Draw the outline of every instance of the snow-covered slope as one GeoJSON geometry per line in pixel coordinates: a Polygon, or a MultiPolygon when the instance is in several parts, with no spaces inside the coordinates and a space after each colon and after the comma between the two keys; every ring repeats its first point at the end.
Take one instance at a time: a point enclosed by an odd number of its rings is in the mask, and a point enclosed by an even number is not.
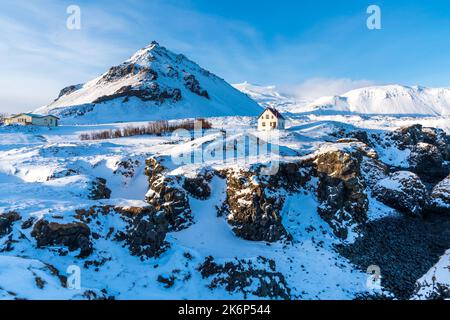
{"type": "Polygon", "coordinates": [[[181,54],[175,54],[153,41],[150,45],[138,51],[129,59],[120,65],[113,67],[108,71],[97,78],[84,84],[71,86],[63,89],[57,99],[45,107],[40,108],[35,112],[43,114],[53,114],[60,117],[67,123],[100,123],[122,121],[133,121],[183,118],[240,115],[255,116],[262,110],[257,103],[231,86],[222,79],[205,70],[181,54]]]}
{"type": "Polygon", "coordinates": [[[349,113],[399,115],[420,115],[443,116],[450,115],[450,88],[428,88],[417,86],[412,87],[397,85],[388,85],[386,86],[375,86],[353,90],[339,96],[322,97],[318,99],[304,108],[298,108],[296,112],[312,111],[326,113],[349,113]]]}

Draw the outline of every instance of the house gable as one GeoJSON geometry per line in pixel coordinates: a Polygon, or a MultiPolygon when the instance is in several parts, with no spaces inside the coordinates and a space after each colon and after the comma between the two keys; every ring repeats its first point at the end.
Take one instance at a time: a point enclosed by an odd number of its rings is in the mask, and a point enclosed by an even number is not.
{"type": "Polygon", "coordinates": [[[285,118],[274,108],[266,108],[258,118],[259,119],[260,119],[265,115],[268,113],[270,113],[275,119],[280,120],[280,119],[285,120],[285,118]]]}

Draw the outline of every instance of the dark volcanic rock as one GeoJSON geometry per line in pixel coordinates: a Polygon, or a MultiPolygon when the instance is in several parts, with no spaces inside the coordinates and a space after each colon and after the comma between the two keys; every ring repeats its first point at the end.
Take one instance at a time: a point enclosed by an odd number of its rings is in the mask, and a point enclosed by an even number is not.
{"type": "Polygon", "coordinates": [[[184,77],[184,81],[186,88],[187,88],[192,92],[196,94],[205,98],[210,99],[209,95],[207,91],[202,89],[199,82],[194,75],[190,74],[189,74],[184,77]]]}
{"type": "MultiPolygon", "coordinates": [[[[178,231],[188,227],[192,222],[192,213],[190,207],[189,200],[186,192],[180,185],[181,177],[171,176],[167,175],[167,170],[157,159],[151,158],[146,161],[146,165],[145,173],[148,177],[149,185],[149,190],[146,196],[146,201],[154,207],[156,212],[163,211],[169,222],[169,231],[178,231]]],[[[160,161],[164,161],[162,158],[160,161]]]]}
{"type": "Polygon", "coordinates": [[[115,210],[124,216],[126,221],[129,223],[125,234],[125,238],[132,255],[150,258],[156,256],[161,253],[165,245],[165,238],[169,228],[169,224],[167,218],[163,212],[155,212],[154,207],[130,207],[126,208],[116,207],[115,210]]]}
{"type": "Polygon", "coordinates": [[[205,200],[209,198],[211,194],[211,189],[209,183],[214,176],[215,172],[209,171],[204,171],[200,173],[194,178],[184,178],[183,188],[192,196],[197,199],[201,200],[205,200]]]}
{"type": "Polygon", "coordinates": [[[428,196],[428,192],[425,186],[416,174],[406,171],[401,171],[391,174],[389,177],[378,182],[373,191],[373,193],[377,200],[389,206],[407,214],[415,216],[420,216],[427,203],[428,196]]]}
{"type": "Polygon", "coordinates": [[[2,237],[12,232],[12,227],[13,223],[20,220],[21,216],[17,213],[13,211],[14,212],[11,212],[0,214],[0,237],[2,237]]]}
{"type": "Polygon", "coordinates": [[[92,251],[92,245],[90,241],[90,236],[91,234],[90,229],[86,224],[77,222],[66,224],[62,224],[51,222],[51,223],[45,220],[39,220],[34,226],[31,234],[37,241],[37,247],[43,247],[57,245],[62,245],[67,246],[70,251],[80,250],[79,258],[84,258],[90,255],[92,251]]]}
{"type": "Polygon", "coordinates": [[[152,82],[147,86],[143,87],[139,87],[125,86],[119,89],[113,94],[97,98],[93,103],[96,104],[112,100],[119,98],[124,98],[124,101],[126,101],[131,97],[136,97],[143,101],[153,101],[161,104],[167,101],[176,102],[181,100],[182,96],[181,91],[177,88],[168,88],[162,90],[157,82],[152,82]]]}
{"type": "Polygon", "coordinates": [[[434,128],[427,128],[420,125],[412,125],[414,126],[403,127],[388,134],[388,139],[401,150],[411,149],[411,154],[408,160],[410,167],[408,170],[419,174],[424,181],[434,182],[437,180],[442,179],[450,173],[448,166],[444,166],[444,161],[450,161],[450,145],[445,133],[443,130],[434,128]]]}
{"type": "Polygon", "coordinates": [[[109,199],[111,195],[111,191],[106,185],[107,181],[105,179],[101,178],[96,178],[92,183],[92,184],[89,189],[89,199],[94,200],[109,199]]]}
{"type": "Polygon", "coordinates": [[[435,186],[432,191],[428,205],[427,209],[437,213],[441,213],[450,214],[450,175],[448,177],[435,186]]]}
{"type": "Polygon", "coordinates": [[[381,268],[382,286],[392,292],[398,299],[409,299],[415,290],[416,281],[430,270],[450,246],[450,216],[429,213],[420,218],[406,216],[399,218],[386,218],[367,223],[364,227],[363,237],[359,238],[352,244],[348,246],[338,246],[339,252],[359,267],[364,273],[370,265],[376,265],[381,268]]]}
{"type": "Polygon", "coordinates": [[[369,155],[364,149],[368,147],[359,143],[354,144],[339,144],[335,147],[326,149],[318,153],[315,160],[317,174],[319,178],[318,193],[318,198],[321,203],[319,207],[319,213],[322,218],[329,223],[336,235],[341,238],[346,239],[348,235],[349,228],[353,226],[362,224],[367,220],[368,202],[368,198],[365,191],[366,185],[361,173],[361,166],[364,157],[369,155]]]}
{"type": "Polygon", "coordinates": [[[291,300],[290,289],[284,275],[276,271],[276,266],[275,261],[260,257],[255,262],[244,260],[237,260],[220,264],[216,263],[212,257],[208,257],[199,267],[202,277],[211,280],[209,288],[212,289],[222,286],[228,291],[234,293],[239,292],[243,293],[245,300],[251,294],[263,298],[278,299],[291,300]]]}
{"type": "Polygon", "coordinates": [[[412,148],[411,153],[408,160],[410,164],[410,170],[418,174],[422,177],[426,177],[437,178],[441,178],[445,177],[448,173],[448,171],[445,167],[443,161],[444,161],[443,156],[439,149],[434,145],[427,143],[419,143],[412,148]]]}
{"type": "Polygon", "coordinates": [[[228,221],[233,227],[235,234],[247,240],[256,241],[263,241],[274,242],[284,238],[289,240],[291,237],[283,226],[280,214],[283,208],[285,196],[281,195],[280,191],[292,192],[311,178],[308,172],[311,168],[301,163],[279,163],[279,169],[275,175],[269,176],[265,176],[261,175],[262,166],[254,168],[250,171],[236,170],[225,170],[223,173],[227,180],[227,198],[221,209],[222,214],[226,213],[228,217],[228,221]]]}
{"type": "Polygon", "coordinates": [[[62,89],[59,94],[57,99],[65,95],[67,95],[75,91],[79,90],[82,86],[82,84],[77,84],[79,85],[72,85],[62,89]]]}

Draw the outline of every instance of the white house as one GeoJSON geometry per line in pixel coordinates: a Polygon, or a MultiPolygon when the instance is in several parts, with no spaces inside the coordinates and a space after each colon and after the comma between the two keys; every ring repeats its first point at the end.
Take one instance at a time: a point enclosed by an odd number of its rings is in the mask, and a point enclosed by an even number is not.
{"type": "Polygon", "coordinates": [[[19,124],[26,125],[30,125],[43,126],[54,127],[58,126],[59,118],[55,116],[51,115],[40,115],[28,113],[21,113],[23,114],[18,114],[5,119],[4,122],[7,125],[19,124]]]}
{"type": "Polygon", "coordinates": [[[268,131],[276,129],[282,130],[285,129],[285,125],[286,121],[284,117],[274,108],[266,108],[264,112],[259,116],[258,121],[258,130],[263,131],[268,131]]]}

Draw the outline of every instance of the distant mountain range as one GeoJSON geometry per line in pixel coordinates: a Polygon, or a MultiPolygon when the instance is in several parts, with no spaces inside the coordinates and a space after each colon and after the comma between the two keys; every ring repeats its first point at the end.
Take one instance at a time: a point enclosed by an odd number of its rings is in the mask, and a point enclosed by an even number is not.
{"type": "Polygon", "coordinates": [[[353,90],[341,95],[323,97],[309,103],[304,100],[297,100],[278,93],[274,87],[264,87],[243,83],[234,86],[251,97],[262,105],[267,105],[278,108],[283,111],[289,111],[295,113],[311,112],[321,114],[369,114],[392,115],[415,115],[446,116],[450,115],[450,88],[429,88],[418,86],[411,87],[398,85],[375,86],[357,89],[353,90]]]}
{"type": "Polygon", "coordinates": [[[255,116],[261,112],[261,107],[246,95],[237,90],[220,78],[209,72],[187,58],[183,55],[174,53],[161,46],[154,41],[150,45],[138,51],[129,59],[120,65],[112,67],[104,74],[84,84],[70,86],[63,89],[56,100],[34,112],[42,114],[53,114],[60,117],[67,123],[99,123],[123,121],[138,121],[164,119],[241,115],[246,116],[255,116]]]}

